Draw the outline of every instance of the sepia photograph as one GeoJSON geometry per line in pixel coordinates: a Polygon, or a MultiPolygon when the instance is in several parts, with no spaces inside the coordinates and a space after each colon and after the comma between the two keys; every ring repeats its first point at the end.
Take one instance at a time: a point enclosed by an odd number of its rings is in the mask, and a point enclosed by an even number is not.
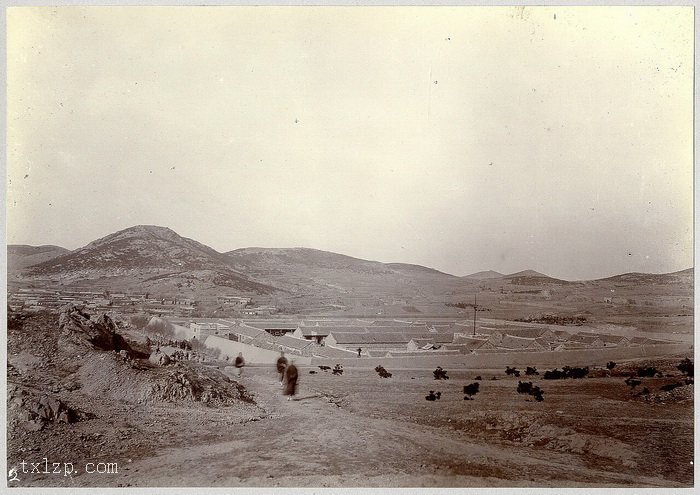
{"type": "Polygon", "coordinates": [[[349,5],[15,6],[6,7],[5,378],[6,488],[231,488],[234,493],[261,489],[530,489],[692,489],[694,485],[694,43],[694,6],[605,6],[349,5]]]}

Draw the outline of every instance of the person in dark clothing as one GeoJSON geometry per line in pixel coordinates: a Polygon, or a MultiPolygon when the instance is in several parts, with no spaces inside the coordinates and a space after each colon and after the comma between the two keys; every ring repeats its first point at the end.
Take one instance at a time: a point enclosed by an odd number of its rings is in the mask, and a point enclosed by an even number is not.
{"type": "Polygon", "coordinates": [[[298,378],[298,371],[292,360],[292,362],[285,368],[284,374],[283,387],[283,394],[288,396],[287,400],[292,400],[292,397],[296,394],[296,390],[298,378]]]}
{"type": "Polygon", "coordinates": [[[358,358],[362,357],[361,356],[362,349],[360,348],[357,349],[358,354],[358,358]]]}
{"type": "Polygon", "coordinates": [[[281,351],[280,357],[277,360],[276,365],[277,371],[279,375],[280,381],[280,385],[283,385],[284,375],[286,367],[287,367],[288,361],[284,356],[284,351],[281,351]]]}
{"type": "Polygon", "coordinates": [[[245,366],[245,362],[241,352],[239,353],[235,360],[234,365],[237,377],[242,377],[243,367],[245,366]]]}

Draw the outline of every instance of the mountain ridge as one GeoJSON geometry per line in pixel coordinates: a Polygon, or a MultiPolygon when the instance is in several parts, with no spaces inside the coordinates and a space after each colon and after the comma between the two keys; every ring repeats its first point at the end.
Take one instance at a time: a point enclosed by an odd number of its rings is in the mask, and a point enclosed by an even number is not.
{"type": "MultiPolygon", "coordinates": [[[[69,280],[82,277],[103,278],[113,276],[128,276],[130,271],[146,272],[151,277],[167,278],[168,273],[173,276],[191,271],[220,272],[234,287],[236,278],[243,285],[254,283],[254,278],[281,279],[288,275],[303,279],[309,270],[317,272],[314,276],[322,281],[322,285],[331,286],[344,281],[332,276],[335,271],[343,271],[352,279],[360,278],[397,277],[409,283],[412,278],[431,280],[485,280],[503,278],[511,283],[541,285],[546,283],[563,284],[580,283],[555,278],[530,269],[505,275],[491,270],[460,277],[418,264],[371,261],[342,254],[305,247],[283,248],[265,248],[257,247],[239,248],[221,253],[206,245],[192,239],[181,236],[170,228],[153,225],[137,225],[106,235],[72,251],[56,246],[8,245],[8,265],[29,277],[65,275],[69,280]]],[[[649,274],[633,272],[587,281],[646,281],[652,278],[687,278],[693,275],[693,267],[665,274],[649,274]]],[[[215,273],[209,273],[209,279],[217,278],[215,273]]]]}

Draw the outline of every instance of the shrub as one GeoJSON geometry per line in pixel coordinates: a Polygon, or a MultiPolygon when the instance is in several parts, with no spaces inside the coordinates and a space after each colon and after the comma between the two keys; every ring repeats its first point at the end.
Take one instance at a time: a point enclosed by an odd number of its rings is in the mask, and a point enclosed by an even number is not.
{"type": "Polygon", "coordinates": [[[463,387],[463,391],[465,395],[464,400],[472,400],[472,396],[476,395],[479,391],[479,383],[475,382],[471,384],[463,387]]]}
{"type": "Polygon", "coordinates": [[[435,381],[436,380],[445,380],[449,379],[449,378],[446,371],[442,369],[439,365],[433,373],[435,381]]]}
{"type": "Polygon", "coordinates": [[[532,382],[523,382],[519,381],[518,383],[517,392],[521,394],[527,394],[534,397],[536,401],[540,402],[544,400],[543,395],[543,391],[537,386],[533,386],[532,382]]]}
{"type": "Polygon", "coordinates": [[[656,368],[654,367],[641,367],[637,369],[637,376],[642,377],[653,377],[658,374],[660,374],[656,368]]]}
{"type": "Polygon", "coordinates": [[[678,370],[685,374],[689,377],[693,377],[694,375],[694,363],[689,358],[685,358],[677,367],[678,370]]]}
{"type": "Polygon", "coordinates": [[[508,375],[513,375],[517,377],[521,376],[520,375],[520,373],[516,368],[512,368],[507,366],[505,372],[508,375]]]}
{"type": "Polygon", "coordinates": [[[533,386],[532,382],[523,382],[519,381],[518,384],[517,388],[517,392],[521,394],[525,393],[529,394],[531,391],[533,386]]]}
{"type": "Polygon", "coordinates": [[[332,371],[333,376],[334,375],[342,375],[344,371],[341,365],[337,363],[332,371]]]}
{"type": "Polygon", "coordinates": [[[530,392],[530,396],[531,394],[535,399],[535,400],[539,402],[544,401],[543,392],[538,386],[534,386],[530,392]]]}
{"type": "Polygon", "coordinates": [[[526,369],[525,374],[528,376],[535,375],[539,375],[539,373],[535,367],[531,367],[527,366],[526,369]]]}
{"type": "Polygon", "coordinates": [[[380,377],[385,378],[390,378],[392,375],[392,373],[389,373],[383,366],[379,365],[375,367],[375,371],[378,373],[380,377]]]}
{"type": "Polygon", "coordinates": [[[615,368],[616,364],[614,361],[610,361],[606,364],[606,368],[609,370],[611,370],[615,368]]]}
{"type": "Polygon", "coordinates": [[[545,371],[544,375],[544,379],[557,379],[572,378],[574,379],[583,378],[588,375],[589,371],[588,367],[583,368],[575,367],[564,366],[562,370],[555,369],[551,371],[545,371]]]}
{"type": "Polygon", "coordinates": [[[441,395],[440,391],[436,392],[432,390],[431,390],[427,396],[425,398],[426,400],[431,401],[439,400],[441,395]]]}

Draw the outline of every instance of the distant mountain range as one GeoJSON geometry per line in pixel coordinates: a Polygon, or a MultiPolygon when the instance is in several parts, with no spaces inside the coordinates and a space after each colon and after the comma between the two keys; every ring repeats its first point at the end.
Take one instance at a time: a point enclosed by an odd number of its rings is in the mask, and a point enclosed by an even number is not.
{"type": "Polygon", "coordinates": [[[15,270],[47,261],[59,256],[70,252],[69,250],[58,246],[49,245],[39,246],[17,245],[8,245],[8,265],[15,270]]]}
{"type": "MultiPolygon", "coordinates": [[[[185,238],[166,227],[139,225],[111,234],[72,251],[56,246],[8,245],[8,272],[13,280],[52,280],[66,284],[75,284],[86,281],[128,286],[136,284],[148,290],[179,289],[205,289],[228,288],[252,294],[270,294],[280,291],[292,294],[341,294],[350,297],[379,293],[420,297],[432,287],[439,287],[442,292],[458,291],[478,283],[502,281],[514,285],[542,286],[580,283],[556,279],[532,270],[527,270],[507,275],[492,271],[482,271],[461,278],[419,265],[370,261],[310,248],[244,248],[222,253],[191,239],[185,238]]],[[[601,280],[616,283],[657,283],[692,282],[693,268],[672,274],[625,274],[601,280]]]]}

